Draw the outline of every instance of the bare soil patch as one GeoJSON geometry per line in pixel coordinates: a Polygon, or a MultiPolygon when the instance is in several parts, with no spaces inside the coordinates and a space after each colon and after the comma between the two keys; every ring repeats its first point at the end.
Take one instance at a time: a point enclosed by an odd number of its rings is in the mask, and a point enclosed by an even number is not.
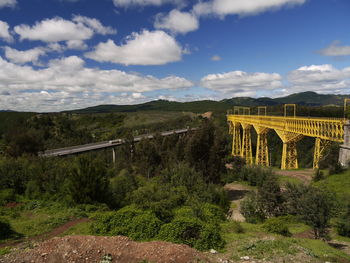
{"type": "Polygon", "coordinates": [[[244,216],[241,214],[240,209],[240,204],[243,199],[244,199],[245,195],[251,191],[249,187],[239,184],[232,183],[224,186],[224,189],[227,191],[229,199],[230,200],[232,204],[230,209],[228,213],[228,218],[235,221],[244,222],[245,220],[244,216]]]}
{"type": "Polygon", "coordinates": [[[175,263],[210,262],[206,255],[186,245],[178,244],[174,244],[167,242],[160,241],[144,242],[135,242],[124,236],[107,237],[97,236],[67,236],[65,237],[56,237],[43,242],[33,249],[16,252],[5,255],[0,258],[0,263],[9,263],[20,262],[25,263],[34,262],[38,263],[47,262],[52,263],[73,262],[77,263],[88,262],[99,262],[104,258],[109,258],[111,262],[135,263],[139,263],[145,260],[154,263],[175,263]]]}
{"type": "Polygon", "coordinates": [[[304,170],[279,170],[275,171],[276,174],[293,178],[297,178],[298,179],[304,183],[309,184],[312,179],[314,172],[314,170],[312,169],[306,169],[304,170]]]}

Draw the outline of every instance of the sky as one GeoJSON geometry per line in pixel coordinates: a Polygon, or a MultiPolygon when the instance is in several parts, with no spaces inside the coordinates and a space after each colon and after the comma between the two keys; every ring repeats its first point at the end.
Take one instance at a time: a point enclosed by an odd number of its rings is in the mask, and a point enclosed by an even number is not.
{"type": "Polygon", "coordinates": [[[350,0],[0,0],[0,109],[23,111],[50,112],[83,108],[103,104],[135,104],[161,99],[174,101],[217,100],[241,96],[260,97],[278,97],[305,91],[313,91],[324,94],[350,94],[350,0]]]}

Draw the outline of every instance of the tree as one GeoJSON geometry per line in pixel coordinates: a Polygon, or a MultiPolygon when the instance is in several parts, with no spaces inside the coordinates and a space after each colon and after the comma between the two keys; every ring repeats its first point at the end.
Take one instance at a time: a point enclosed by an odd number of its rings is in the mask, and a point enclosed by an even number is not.
{"type": "Polygon", "coordinates": [[[329,228],[329,222],[332,215],[332,211],[333,203],[331,198],[328,193],[324,191],[314,187],[309,187],[308,191],[301,196],[299,201],[300,203],[300,217],[304,220],[306,224],[310,225],[313,228],[315,240],[322,237],[326,237],[327,231],[328,226],[329,228]]]}
{"type": "Polygon", "coordinates": [[[267,218],[278,216],[282,215],[284,211],[283,210],[283,204],[284,200],[283,197],[278,181],[277,177],[273,175],[269,175],[271,176],[267,176],[262,186],[258,188],[258,202],[260,203],[261,209],[264,213],[267,218]]]}
{"type": "Polygon", "coordinates": [[[67,190],[69,195],[75,203],[88,204],[88,203],[105,202],[106,200],[106,195],[108,192],[108,182],[106,178],[106,171],[104,167],[101,162],[90,160],[85,157],[78,157],[75,162],[74,166],[69,173],[67,190]]]}

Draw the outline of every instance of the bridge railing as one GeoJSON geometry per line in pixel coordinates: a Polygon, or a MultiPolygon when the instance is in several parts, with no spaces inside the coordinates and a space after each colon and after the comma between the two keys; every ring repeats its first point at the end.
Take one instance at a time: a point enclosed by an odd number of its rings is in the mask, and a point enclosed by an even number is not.
{"type": "Polygon", "coordinates": [[[228,121],[241,123],[255,125],[272,129],[285,131],[305,135],[305,136],[316,137],[323,139],[340,142],[344,142],[344,131],[343,126],[345,123],[345,119],[337,118],[325,118],[303,117],[292,117],[270,116],[248,115],[238,115],[228,114],[227,117],[228,121]]]}

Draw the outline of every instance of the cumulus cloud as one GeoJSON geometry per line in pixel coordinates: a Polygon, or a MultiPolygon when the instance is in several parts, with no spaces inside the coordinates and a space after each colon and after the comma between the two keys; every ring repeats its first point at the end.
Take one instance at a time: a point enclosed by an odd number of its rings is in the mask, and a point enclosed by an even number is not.
{"type": "Polygon", "coordinates": [[[174,90],[188,88],[194,86],[192,82],[177,76],[170,76],[163,78],[158,78],[149,75],[145,76],[133,73],[129,73],[117,70],[104,70],[96,68],[89,68],[85,66],[84,60],[76,56],[73,56],[60,59],[51,60],[46,68],[36,69],[30,66],[19,65],[5,60],[0,57],[0,94],[10,93],[10,95],[4,95],[0,96],[0,104],[2,108],[18,110],[49,111],[53,111],[79,108],[106,103],[125,104],[139,102],[145,99],[143,93],[156,90],[174,90]],[[125,92],[125,96],[117,95],[125,92]]]}
{"type": "Polygon", "coordinates": [[[0,0],[0,8],[7,7],[15,7],[17,3],[17,1],[15,0],[0,0]]]}
{"type": "Polygon", "coordinates": [[[60,17],[56,17],[51,19],[45,19],[39,22],[32,26],[24,24],[19,25],[14,27],[14,31],[19,35],[21,40],[27,39],[30,40],[39,40],[45,42],[76,41],[81,41],[89,39],[95,34],[113,34],[117,32],[109,27],[105,27],[96,19],[80,16],[74,16],[72,21],[64,19],[60,17]]]}
{"type": "Polygon", "coordinates": [[[119,46],[115,44],[113,40],[109,40],[106,42],[98,44],[92,52],[85,53],[85,57],[101,62],[107,62],[118,63],[126,65],[161,65],[181,60],[183,51],[181,47],[173,37],[162,31],[152,31],[144,30],[140,33],[134,33],[126,39],[126,43],[119,46]]]}
{"type": "Polygon", "coordinates": [[[160,6],[164,4],[168,4],[183,5],[185,4],[185,0],[113,0],[114,5],[118,7],[124,7],[143,6],[149,6],[151,5],[156,6],[160,6]]]}
{"type": "Polygon", "coordinates": [[[0,40],[1,38],[8,42],[12,42],[13,41],[13,37],[11,35],[9,31],[9,25],[5,22],[0,20],[0,40]]]}
{"type": "Polygon", "coordinates": [[[4,47],[5,55],[5,57],[13,63],[22,64],[30,62],[37,65],[39,57],[44,55],[46,54],[46,50],[44,48],[40,47],[35,48],[23,51],[14,49],[7,46],[8,47],[4,47]]]}
{"type": "Polygon", "coordinates": [[[155,19],[154,27],[160,29],[166,29],[176,33],[186,34],[186,33],[197,30],[199,27],[199,23],[197,17],[190,13],[186,12],[182,12],[176,9],[175,9],[171,11],[166,15],[165,15],[161,13],[156,16],[156,21],[155,19]]]}
{"type": "Polygon", "coordinates": [[[282,78],[279,74],[275,73],[248,73],[241,71],[234,71],[220,74],[210,74],[206,76],[201,79],[201,86],[213,90],[224,93],[231,96],[256,96],[257,91],[269,90],[273,90],[278,89],[283,87],[282,78]]]}
{"type": "Polygon", "coordinates": [[[332,43],[327,47],[318,51],[319,54],[326,56],[349,56],[350,54],[350,46],[342,45],[341,44],[339,41],[335,41],[332,43]]]}
{"type": "Polygon", "coordinates": [[[342,69],[338,69],[328,64],[318,65],[304,66],[297,69],[293,71],[288,74],[288,81],[291,83],[293,92],[299,92],[309,90],[322,93],[327,93],[348,94],[350,91],[350,66],[342,69]]]}
{"type": "Polygon", "coordinates": [[[271,10],[275,10],[280,8],[284,6],[291,6],[304,4],[307,0],[258,0],[260,1],[252,0],[213,0],[205,2],[200,2],[195,5],[193,9],[197,15],[217,15],[222,17],[228,15],[238,15],[242,16],[253,15],[267,11],[271,10]]]}

